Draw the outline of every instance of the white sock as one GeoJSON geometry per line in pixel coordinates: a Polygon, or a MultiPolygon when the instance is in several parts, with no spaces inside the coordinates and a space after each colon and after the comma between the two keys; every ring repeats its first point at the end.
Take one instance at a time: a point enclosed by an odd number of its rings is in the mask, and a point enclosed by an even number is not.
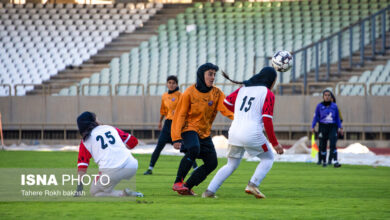
{"type": "Polygon", "coordinates": [[[266,175],[272,167],[274,160],[274,156],[272,151],[270,150],[268,151],[260,154],[259,157],[261,160],[261,161],[258,165],[250,181],[251,182],[257,186],[259,186],[262,181],[265,177],[266,175]]]}
{"type": "Polygon", "coordinates": [[[124,196],[124,192],[120,190],[113,190],[110,192],[99,192],[94,195],[94,196],[99,197],[120,197],[124,196]]]}
{"type": "Polygon", "coordinates": [[[153,170],[153,167],[149,166],[149,170],[153,170]]]}
{"type": "Polygon", "coordinates": [[[233,173],[235,169],[239,166],[241,159],[233,158],[228,158],[228,163],[218,170],[217,174],[214,177],[210,183],[208,187],[208,190],[214,193],[216,193],[216,192],[226,179],[233,173]]]}

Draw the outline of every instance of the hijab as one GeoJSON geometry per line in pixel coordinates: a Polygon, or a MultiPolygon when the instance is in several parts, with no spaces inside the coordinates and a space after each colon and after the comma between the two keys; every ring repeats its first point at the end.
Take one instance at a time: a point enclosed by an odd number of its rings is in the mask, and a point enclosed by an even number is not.
{"type": "Polygon", "coordinates": [[[206,93],[210,91],[213,87],[207,87],[206,82],[205,84],[204,74],[206,71],[211,69],[216,71],[220,70],[218,66],[211,63],[205,63],[198,68],[197,73],[197,77],[196,88],[199,92],[206,93]]]}
{"type": "Polygon", "coordinates": [[[269,89],[271,89],[271,87],[275,80],[276,80],[277,74],[274,68],[270,67],[264,67],[261,71],[253,76],[248,80],[246,80],[242,83],[247,87],[254,86],[265,86],[269,89]]]}

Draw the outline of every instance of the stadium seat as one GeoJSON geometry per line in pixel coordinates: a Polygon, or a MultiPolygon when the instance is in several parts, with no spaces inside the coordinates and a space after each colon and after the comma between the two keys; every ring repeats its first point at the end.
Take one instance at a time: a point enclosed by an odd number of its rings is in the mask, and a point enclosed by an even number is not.
{"type": "MultiPolygon", "coordinates": [[[[122,3],[111,5],[104,5],[93,7],[88,5],[78,4],[38,4],[28,3],[25,5],[15,5],[8,3],[0,8],[0,42],[6,53],[1,52],[1,63],[9,63],[23,55],[30,54],[35,57],[28,62],[26,59],[21,60],[17,70],[22,74],[26,73],[31,69],[38,67],[37,72],[41,76],[48,80],[47,76],[53,75],[64,69],[68,65],[76,66],[81,64],[95,54],[114,38],[123,32],[131,33],[135,30],[136,26],[142,26],[143,22],[149,19],[149,15],[140,15],[138,21],[133,21],[130,15],[135,12],[122,3]],[[32,48],[37,48],[35,55],[32,51],[32,48]],[[103,25],[107,21],[108,27],[103,25]],[[101,25],[104,29],[99,29],[101,25]],[[44,60],[44,64],[40,63],[44,60]]],[[[59,93],[60,95],[69,94],[77,95],[73,87],[59,93]]],[[[27,82],[42,83],[38,78],[32,78],[29,82],[26,77],[27,82]]],[[[20,89],[19,95],[22,95],[24,89],[20,89]]],[[[150,9],[154,9],[153,4],[149,5],[150,9]]],[[[2,74],[0,80],[7,76],[2,74]]]]}

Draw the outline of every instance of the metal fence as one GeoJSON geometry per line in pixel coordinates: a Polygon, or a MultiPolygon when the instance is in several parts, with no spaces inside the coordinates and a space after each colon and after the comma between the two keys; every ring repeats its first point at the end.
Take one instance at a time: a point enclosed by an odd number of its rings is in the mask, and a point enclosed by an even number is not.
{"type": "MultiPolygon", "coordinates": [[[[326,81],[330,79],[331,74],[341,74],[341,70],[348,70],[358,66],[363,66],[367,60],[373,59],[378,55],[386,55],[386,50],[390,48],[386,43],[386,34],[390,29],[390,4],[389,6],[343,29],[338,32],[300,49],[292,52],[293,60],[292,70],[280,75],[280,83],[284,83],[295,82],[298,78],[303,77],[304,87],[306,90],[310,71],[314,73],[315,82],[326,81]],[[337,64],[337,69],[332,69],[331,64],[337,64]],[[353,59],[354,55],[358,55],[359,59],[353,59]],[[320,75],[320,71],[326,73],[320,75]],[[370,47],[370,51],[366,50],[370,47]]],[[[265,63],[269,65],[270,57],[265,57],[265,63]]],[[[278,89],[283,93],[282,87],[278,89]]]]}

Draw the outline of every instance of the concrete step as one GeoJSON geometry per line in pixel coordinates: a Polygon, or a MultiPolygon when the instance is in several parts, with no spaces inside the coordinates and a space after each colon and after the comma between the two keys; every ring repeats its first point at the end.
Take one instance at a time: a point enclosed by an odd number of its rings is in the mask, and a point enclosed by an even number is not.
{"type": "Polygon", "coordinates": [[[47,84],[49,82],[54,82],[55,80],[70,79],[80,80],[91,75],[95,73],[96,72],[90,72],[86,73],[76,73],[70,74],[72,73],[66,74],[62,74],[51,77],[49,81],[48,82],[44,82],[44,84],[47,84]]]}

